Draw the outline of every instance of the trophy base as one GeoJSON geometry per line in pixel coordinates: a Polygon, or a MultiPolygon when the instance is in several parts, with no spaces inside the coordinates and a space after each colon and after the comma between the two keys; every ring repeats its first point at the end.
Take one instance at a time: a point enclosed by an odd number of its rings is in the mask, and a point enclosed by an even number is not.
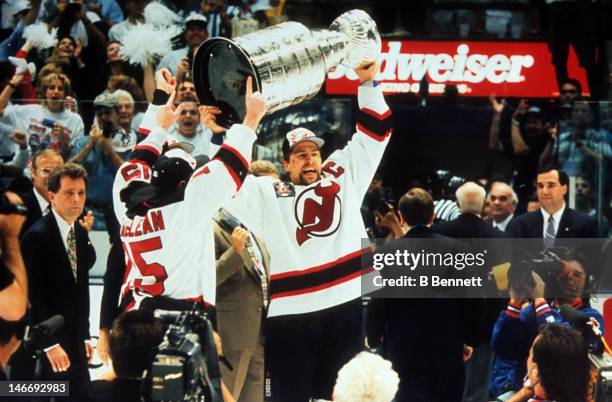
{"type": "Polygon", "coordinates": [[[242,123],[246,112],[245,105],[246,77],[253,76],[253,91],[260,90],[260,81],[255,68],[249,59],[249,55],[233,41],[227,38],[218,37],[209,39],[202,44],[195,55],[192,69],[194,84],[199,101],[203,105],[216,106],[223,112],[216,117],[216,122],[221,126],[228,128],[235,123],[242,123]]]}

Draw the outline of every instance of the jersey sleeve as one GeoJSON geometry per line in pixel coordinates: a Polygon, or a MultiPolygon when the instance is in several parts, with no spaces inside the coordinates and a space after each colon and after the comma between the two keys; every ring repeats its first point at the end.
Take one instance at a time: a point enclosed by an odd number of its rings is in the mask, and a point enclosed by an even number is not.
{"type": "Polygon", "coordinates": [[[252,150],[256,136],[252,129],[244,125],[234,124],[228,132],[226,140],[212,160],[195,171],[187,185],[184,199],[186,208],[190,211],[190,215],[195,218],[211,219],[218,210],[239,190],[246,179],[251,158],[252,150]]]}
{"type": "Polygon", "coordinates": [[[166,131],[159,127],[155,127],[155,118],[157,111],[157,106],[150,104],[142,121],[139,130],[142,134],[147,134],[145,138],[135,146],[131,154],[131,158],[120,166],[117,172],[113,186],[113,203],[116,216],[120,222],[127,211],[126,202],[131,192],[135,191],[143,185],[149,183],[151,178],[151,169],[156,160],[161,154],[163,145],[167,137],[166,131]]]}
{"type": "Polygon", "coordinates": [[[381,87],[370,87],[360,86],[358,92],[359,109],[357,113],[356,131],[347,145],[341,150],[335,151],[325,162],[322,170],[333,175],[338,175],[340,169],[344,170],[348,168],[351,179],[360,196],[365,194],[379,164],[389,140],[392,131],[391,112],[384,99],[381,87]]]}
{"type": "Polygon", "coordinates": [[[263,186],[274,179],[266,177],[256,177],[250,174],[245,180],[239,192],[230,200],[223,207],[240,220],[245,226],[257,236],[263,237],[265,214],[266,209],[262,205],[265,201],[263,186]]]}

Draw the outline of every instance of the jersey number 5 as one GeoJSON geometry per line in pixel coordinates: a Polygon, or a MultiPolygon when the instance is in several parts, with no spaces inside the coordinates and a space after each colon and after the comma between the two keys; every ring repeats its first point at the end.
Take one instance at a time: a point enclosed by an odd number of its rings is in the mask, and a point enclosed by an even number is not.
{"type": "Polygon", "coordinates": [[[137,279],[134,283],[134,287],[152,296],[158,296],[163,294],[164,290],[164,281],[168,276],[165,267],[158,263],[147,263],[144,259],[142,254],[162,249],[161,237],[156,237],[150,239],[127,243],[123,243],[127,246],[130,257],[133,263],[139,270],[143,276],[153,277],[155,281],[153,284],[143,284],[143,279],[137,279]]]}

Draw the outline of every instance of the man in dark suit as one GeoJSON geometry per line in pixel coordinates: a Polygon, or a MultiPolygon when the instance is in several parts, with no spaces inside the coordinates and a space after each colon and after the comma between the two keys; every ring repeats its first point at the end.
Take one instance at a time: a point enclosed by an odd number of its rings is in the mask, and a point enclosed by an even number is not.
{"type": "MultiPolygon", "coordinates": [[[[504,234],[499,230],[484,222],[481,217],[486,197],[486,192],[484,188],[473,182],[467,182],[456,190],[456,197],[461,213],[457,219],[450,221],[442,221],[433,226],[432,231],[449,237],[461,239],[469,245],[473,251],[487,249],[487,253],[488,270],[500,262],[499,244],[488,239],[500,239],[504,234]]],[[[490,345],[491,333],[498,316],[505,306],[504,299],[498,298],[495,289],[487,289],[485,304],[485,314],[479,325],[477,344],[472,357],[466,364],[466,381],[463,402],[485,402],[489,400],[489,386],[493,355],[490,345]]]]}
{"type": "MultiPolygon", "coordinates": [[[[387,299],[374,297],[368,305],[366,320],[367,344],[371,347],[376,347],[382,343],[386,358],[391,361],[400,378],[399,388],[395,402],[426,402],[460,401],[462,397],[465,377],[464,360],[469,358],[472,348],[465,345],[474,345],[477,326],[481,311],[468,301],[441,297],[435,299],[411,298],[407,292],[403,299],[387,299]]],[[[430,227],[434,219],[434,205],[431,195],[423,189],[414,188],[404,195],[399,202],[400,220],[410,228],[404,238],[393,241],[377,252],[392,254],[397,250],[405,250],[407,238],[418,242],[430,251],[441,253],[456,253],[465,249],[460,243],[450,238],[433,233],[430,227]]],[[[417,267],[416,271],[423,270],[432,268],[417,267]]],[[[384,268],[381,274],[385,277],[384,268]]]]}
{"type": "Polygon", "coordinates": [[[50,149],[46,149],[36,154],[32,160],[31,168],[30,168],[32,179],[33,188],[28,192],[20,195],[23,201],[28,210],[27,218],[22,228],[21,235],[25,234],[28,229],[39,219],[50,211],[48,195],[48,178],[50,173],[57,167],[64,163],[62,156],[57,151],[50,149]]]}
{"type": "Polygon", "coordinates": [[[83,211],[86,197],[87,173],[81,166],[74,164],[65,164],[54,169],[49,176],[48,185],[49,189],[48,196],[52,208],[51,212],[40,219],[24,234],[21,243],[26,267],[28,271],[31,306],[31,321],[36,324],[57,314],[63,315],[65,321],[63,326],[46,340],[44,345],[46,354],[43,359],[41,380],[70,381],[70,398],[55,397],[56,401],[73,401],[79,388],[89,381],[87,363],[92,354],[93,349],[89,343],[89,272],[95,261],[95,251],[89,240],[87,232],[77,220],[83,211]]]}
{"type": "Polygon", "coordinates": [[[530,212],[516,217],[509,223],[506,231],[508,237],[519,238],[542,238],[544,248],[549,248],[553,246],[556,238],[598,238],[597,222],[593,218],[567,207],[564,198],[568,190],[569,179],[566,173],[552,167],[548,166],[540,169],[537,176],[537,195],[541,207],[539,211],[530,212]]]}
{"type": "Polygon", "coordinates": [[[233,366],[234,370],[229,370],[225,365],[221,365],[223,380],[236,402],[261,402],[264,394],[264,353],[263,320],[268,302],[269,255],[263,241],[238,224],[241,223],[226,211],[222,209],[213,221],[217,276],[217,295],[216,304],[218,328],[225,356],[233,366]]]}

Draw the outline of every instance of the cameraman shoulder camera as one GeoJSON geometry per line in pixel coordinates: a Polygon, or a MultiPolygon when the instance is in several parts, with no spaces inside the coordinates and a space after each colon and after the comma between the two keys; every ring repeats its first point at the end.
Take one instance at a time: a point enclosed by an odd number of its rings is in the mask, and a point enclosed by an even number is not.
{"type": "MultiPolygon", "coordinates": [[[[0,206],[0,233],[1,249],[0,274],[0,365],[3,369],[10,357],[19,345],[18,334],[24,326],[23,320],[27,309],[27,297],[28,287],[25,266],[23,262],[19,245],[19,234],[26,217],[27,211],[23,205],[22,200],[14,193],[7,192],[1,195],[0,206]]],[[[0,369],[0,378],[4,375],[0,369]]]]}
{"type": "Polygon", "coordinates": [[[113,323],[109,338],[110,352],[115,378],[111,380],[100,380],[94,381],[85,386],[79,393],[77,400],[81,402],[96,402],[109,401],[140,402],[145,388],[144,379],[145,371],[151,366],[156,349],[164,337],[164,330],[161,321],[156,318],[150,310],[141,309],[122,313],[113,323]]]}

